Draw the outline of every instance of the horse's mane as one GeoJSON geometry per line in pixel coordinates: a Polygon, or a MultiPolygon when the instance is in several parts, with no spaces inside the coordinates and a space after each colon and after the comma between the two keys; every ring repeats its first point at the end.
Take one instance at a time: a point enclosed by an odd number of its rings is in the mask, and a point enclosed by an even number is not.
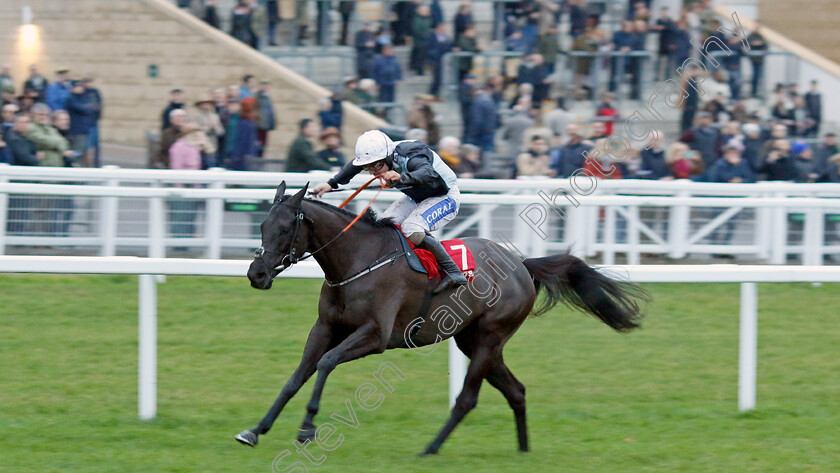
{"type": "MultiPolygon", "coordinates": [[[[370,208],[368,208],[362,216],[359,221],[370,225],[377,228],[390,228],[394,226],[394,224],[391,218],[382,218],[377,215],[375,211],[370,208]]],[[[357,215],[345,209],[340,208],[321,200],[309,199],[305,199],[305,201],[335,212],[342,214],[351,218],[355,218],[357,215]]],[[[286,196],[283,200],[287,198],[292,196],[286,196]]]]}

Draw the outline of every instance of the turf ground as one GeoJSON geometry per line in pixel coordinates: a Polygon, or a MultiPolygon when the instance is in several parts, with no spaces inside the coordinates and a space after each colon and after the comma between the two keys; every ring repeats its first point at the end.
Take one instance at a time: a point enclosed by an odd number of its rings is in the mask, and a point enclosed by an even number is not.
{"type": "Polygon", "coordinates": [[[642,331],[618,335],[595,319],[561,308],[526,322],[504,351],[509,366],[526,386],[532,453],[517,454],[512,413],[499,393],[485,383],[477,409],[468,416],[435,458],[415,457],[440,429],[447,414],[446,349],[425,357],[399,350],[340,366],[330,377],[317,421],[325,422],[331,413],[348,416],[344,403],[384,360],[393,362],[406,376],[373,412],[354,407],[360,425],[356,430],[334,421],[344,439],[335,451],[309,450],[325,462],[315,466],[294,452],[293,442],[312,386],[306,385],[255,450],[236,444],[232,435],[257,423],[296,365],[308,330],[314,319],[319,284],[310,280],[281,280],[269,293],[250,289],[245,279],[171,277],[159,287],[158,419],[144,422],[137,419],[137,279],[131,276],[0,276],[0,472],[271,472],[273,459],[287,449],[293,453],[276,463],[276,472],[302,460],[311,472],[728,472],[840,472],[840,360],[838,356],[840,285],[777,284],[760,286],[758,409],[745,415],[737,412],[738,285],[649,285],[655,298],[642,331]]]}

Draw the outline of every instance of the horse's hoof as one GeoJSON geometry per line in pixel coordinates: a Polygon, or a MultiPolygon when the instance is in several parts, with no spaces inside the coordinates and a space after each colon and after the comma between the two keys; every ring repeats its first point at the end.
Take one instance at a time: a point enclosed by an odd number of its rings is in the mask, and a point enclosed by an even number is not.
{"type": "Polygon", "coordinates": [[[437,455],[439,451],[428,448],[427,449],[422,452],[423,453],[418,454],[418,457],[423,457],[431,455],[437,455]]]}
{"type": "Polygon", "coordinates": [[[258,436],[250,430],[244,430],[235,436],[235,440],[243,444],[251,447],[255,447],[258,442],[258,436]]]}
{"type": "Polygon", "coordinates": [[[298,442],[302,444],[308,441],[312,442],[315,438],[316,429],[315,426],[308,427],[299,429],[298,439],[297,437],[298,442]]]}

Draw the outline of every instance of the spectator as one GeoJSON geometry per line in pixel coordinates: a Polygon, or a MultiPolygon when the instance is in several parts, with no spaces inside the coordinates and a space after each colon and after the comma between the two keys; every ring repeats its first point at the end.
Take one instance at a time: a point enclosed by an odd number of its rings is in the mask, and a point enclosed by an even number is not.
{"type": "MultiPolygon", "coordinates": [[[[65,110],[59,110],[52,113],[52,125],[69,144],[70,142],[70,120],[69,113],[65,110]]],[[[78,160],[80,156],[74,152],[73,155],[68,158],[64,158],[64,167],[72,167],[78,160]]]]}
{"type": "Polygon", "coordinates": [[[331,20],[330,11],[333,10],[333,5],[331,1],[324,1],[320,2],[316,2],[316,8],[317,12],[315,30],[315,43],[318,45],[324,45],[327,43],[329,32],[331,29],[331,20]]]}
{"type": "Polygon", "coordinates": [[[329,97],[324,97],[319,100],[320,109],[319,116],[321,123],[321,128],[335,127],[340,130],[342,125],[343,113],[343,109],[341,101],[341,97],[339,93],[334,93],[329,97]]]}
{"type": "Polygon", "coordinates": [[[660,15],[655,24],[651,29],[658,32],[658,40],[657,61],[655,67],[655,76],[657,80],[663,80],[667,79],[670,73],[676,66],[673,64],[670,46],[674,43],[674,35],[677,25],[675,21],[670,15],[669,8],[665,6],[660,9],[660,15]]]}
{"type": "Polygon", "coordinates": [[[670,33],[671,42],[668,46],[671,66],[680,68],[690,56],[692,51],[690,27],[687,21],[681,20],[676,23],[676,28],[670,33]]]}
{"type": "Polygon", "coordinates": [[[814,159],[813,150],[809,145],[801,141],[795,141],[791,146],[791,151],[794,158],[794,162],[797,168],[797,172],[800,177],[801,182],[816,182],[819,178],[821,173],[818,168],[818,164],[814,159]]]}
{"type": "Polygon", "coordinates": [[[375,38],[369,23],[363,22],[359,31],[355,33],[354,45],[356,53],[356,69],[358,77],[363,78],[371,77],[373,72],[373,66],[376,53],[375,51],[376,45],[375,38]]]}
{"type": "Polygon", "coordinates": [[[72,85],[71,93],[66,103],[66,108],[69,114],[71,123],[70,130],[70,144],[72,149],[82,155],[82,164],[87,167],[93,166],[94,162],[92,150],[90,146],[90,133],[94,126],[99,115],[99,105],[95,101],[95,97],[91,94],[86,94],[84,85],[80,82],[77,82],[72,85]]]}
{"type": "MultiPolygon", "coordinates": [[[[620,30],[614,33],[612,39],[612,50],[619,53],[628,53],[635,48],[636,38],[633,20],[622,20],[620,30]]],[[[624,77],[633,67],[631,58],[621,56],[614,56],[610,58],[610,65],[611,71],[610,75],[609,88],[610,92],[616,92],[619,82],[624,84],[624,77]]]]}
{"type": "Polygon", "coordinates": [[[451,169],[456,170],[461,163],[461,159],[459,155],[459,151],[461,144],[460,140],[456,137],[452,136],[443,136],[437,144],[437,153],[441,158],[451,169]]]}
{"type": "Polygon", "coordinates": [[[10,104],[5,104],[2,108],[2,130],[0,130],[0,138],[4,138],[6,133],[13,128],[16,117],[20,110],[17,104],[13,103],[8,103],[10,104]]]}
{"type": "Polygon", "coordinates": [[[30,75],[24,83],[24,95],[26,95],[26,91],[35,91],[38,95],[36,99],[37,102],[43,102],[45,98],[45,91],[48,85],[48,81],[44,77],[38,70],[37,65],[33,64],[29,67],[30,75]]]}
{"type": "Polygon", "coordinates": [[[195,103],[196,110],[193,116],[193,122],[202,132],[214,149],[213,153],[204,152],[202,155],[202,164],[201,169],[206,169],[217,166],[217,155],[220,145],[220,139],[224,137],[225,130],[217,113],[215,107],[216,102],[208,95],[204,94],[195,103]]]}
{"type": "Polygon", "coordinates": [[[585,156],[583,155],[591,149],[591,144],[584,141],[576,124],[568,124],[566,130],[568,137],[566,144],[558,148],[551,150],[550,154],[551,158],[551,167],[557,177],[564,178],[568,177],[577,170],[583,167],[585,156]]]}
{"type": "Polygon", "coordinates": [[[73,158],[74,152],[70,147],[68,142],[51,123],[50,113],[50,108],[46,104],[40,103],[33,106],[32,113],[32,123],[29,125],[26,136],[35,144],[39,157],[39,166],[64,167],[64,158],[73,158]]]}
{"type": "Polygon", "coordinates": [[[11,155],[11,164],[15,165],[30,166],[36,166],[40,164],[37,155],[37,149],[35,143],[28,138],[28,132],[31,121],[28,115],[21,114],[16,116],[13,127],[7,132],[4,141],[5,141],[11,155]]]}
{"type": "Polygon", "coordinates": [[[270,131],[274,130],[276,126],[273,106],[272,101],[268,94],[270,82],[262,79],[255,97],[256,99],[258,112],[257,127],[258,149],[258,156],[263,158],[264,152],[268,145],[268,136],[270,131]]]}
{"type": "Polygon", "coordinates": [[[610,136],[613,132],[615,122],[618,118],[618,112],[613,103],[615,99],[615,95],[610,92],[604,92],[601,97],[602,101],[596,110],[596,117],[605,119],[603,121],[605,126],[604,133],[605,136],[610,136]]]}
{"type": "Polygon", "coordinates": [[[747,41],[750,47],[749,59],[752,67],[751,90],[753,97],[758,97],[759,84],[763,73],[765,57],[768,47],[760,31],[761,27],[759,23],[755,21],[755,28],[747,37],[747,41]]]}
{"type": "Polygon", "coordinates": [[[334,127],[328,127],[323,130],[320,135],[320,140],[325,147],[318,152],[319,159],[329,164],[331,172],[338,172],[345,163],[344,155],[340,149],[341,139],[340,133],[338,129],[334,127]]]}
{"type": "Polygon", "coordinates": [[[393,48],[389,45],[385,45],[382,50],[382,54],[378,55],[374,61],[372,75],[379,88],[379,96],[378,100],[381,102],[394,102],[396,85],[402,80],[402,71],[399,63],[393,53],[393,48]]]}
{"type": "Polygon", "coordinates": [[[598,140],[605,139],[609,136],[606,133],[606,123],[601,121],[596,120],[591,123],[590,128],[590,134],[588,138],[591,142],[595,143],[598,140]]]}
{"type": "Polygon", "coordinates": [[[747,161],[754,173],[758,172],[762,165],[762,161],[761,148],[766,140],[761,135],[761,129],[759,125],[754,123],[744,123],[741,127],[743,134],[743,140],[744,150],[741,158],[747,161]]]}
{"type": "Polygon", "coordinates": [[[475,86],[475,77],[471,75],[466,75],[459,85],[458,96],[462,121],[462,126],[463,140],[467,141],[470,128],[470,110],[472,105],[475,86]]]}
{"type": "Polygon", "coordinates": [[[355,77],[351,77],[345,80],[345,88],[342,94],[342,99],[347,101],[356,105],[364,105],[373,101],[373,97],[371,95],[361,88],[359,79],[355,77]]]}
{"type": "Polygon", "coordinates": [[[63,67],[56,70],[57,77],[56,81],[48,85],[45,90],[45,102],[53,111],[65,109],[65,105],[67,100],[70,95],[71,83],[68,78],[69,69],[63,67]]]}
{"type": "Polygon", "coordinates": [[[411,37],[412,35],[412,47],[410,55],[410,68],[419,76],[423,75],[426,62],[426,41],[431,31],[431,25],[430,10],[428,6],[420,4],[417,9],[412,20],[411,37]]]}
{"type": "Polygon", "coordinates": [[[811,80],[811,89],[805,94],[804,99],[806,109],[809,117],[812,121],[811,126],[805,130],[805,136],[812,137],[816,137],[818,133],[822,118],[822,99],[817,80],[811,80]]]}
{"type": "MultiPolygon", "coordinates": [[[[178,138],[169,150],[169,168],[176,170],[199,170],[203,168],[203,156],[212,155],[216,151],[208,138],[201,130],[198,124],[186,120],[182,125],[178,138]]],[[[173,237],[180,238],[189,238],[195,236],[195,219],[202,203],[198,200],[186,199],[168,199],[170,230],[173,237]]]]}
{"type": "Polygon", "coordinates": [[[565,130],[568,124],[574,123],[576,120],[575,115],[564,109],[564,100],[562,97],[557,99],[556,104],[557,104],[556,108],[544,114],[542,120],[545,126],[550,129],[553,136],[561,136],[565,130]]]}
{"type": "Polygon", "coordinates": [[[524,152],[518,155],[516,161],[516,176],[553,176],[555,172],[551,169],[550,162],[550,158],[548,152],[548,146],[544,137],[535,134],[531,139],[528,149],[524,152]]]}
{"type": "Polygon", "coordinates": [[[428,134],[426,130],[419,128],[412,128],[407,130],[405,134],[405,139],[409,141],[417,141],[427,145],[429,144],[428,138],[428,134]]]}
{"type": "Polygon", "coordinates": [[[527,83],[533,85],[533,93],[532,106],[536,108],[541,108],[542,102],[548,97],[550,82],[548,78],[549,74],[543,62],[542,56],[538,54],[531,54],[523,59],[518,71],[517,84],[527,83]]]}
{"type": "Polygon", "coordinates": [[[689,179],[701,176],[704,172],[705,168],[704,163],[700,154],[693,150],[684,142],[674,142],[668,149],[666,153],[666,161],[675,179],[689,179]]]}
{"type": "Polygon", "coordinates": [[[457,177],[466,178],[493,178],[492,174],[485,172],[481,162],[481,150],[477,146],[470,144],[462,144],[459,153],[460,163],[455,170],[457,177]]]}
{"type": "Polygon", "coordinates": [[[290,146],[287,159],[286,172],[308,172],[314,170],[328,170],[332,167],[330,163],[321,159],[314,150],[310,140],[318,134],[318,127],[317,123],[310,119],[302,119],[299,124],[299,133],[290,146]]]}
{"type": "Polygon", "coordinates": [[[569,13],[570,33],[572,38],[575,39],[584,33],[586,29],[587,17],[587,13],[585,0],[569,0],[568,5],[569,13]]]}
{"type": "Polygon", "coordinates": [[[432,22],[432,28],[435,29],[440,24],[444,23],[443,12],[442,7],[439,0],[432,0],[430,4],[430,15],[432,22]]]}
{"type": "Polygon", "coordinates": [[[98,88],[94,87],[93,83],[94,81],[93,76],[89,74],[80,81],[84,90],[85,102],[92,104],[95,111],[90,118],[91,120],[91,127],[88,133],[88,140],[85,147],[92,155],[92,165],[95,167],[101,167],[100,156],[100,151],[99,128],[98,123],[102,116],[103,102],[101,94],[98,88]]]}
{"type": "Polygon", "coordinates": [[[741,153],[738,146],[734,144],[729,144],[724,147],[724,152],[723,156],[717,160],[709,171],[708,180],[712,182],[747,183],[755,182],[754,175],[748,163],[742,159],[741,153]]]}
{"type": "Polygon", "coordinates": [[[4,106],[8,104],[16,104],[17,102],[15,93],[15,89],[14,85],[6,84],[0,88],[0,106],[4,106]]]}
{"type": "MultiPolygon", "coordinates": [[[[21,166],[35,166],[39,165],[36,146],[27,136],[30,123],[29,115],[21,114],[16,116],[13,127],[6,134],[5,141],[10,164],[21,166]]],[[[24,232],[27,226],[32,220],[30,216],[33,198],[25,196],[10,196],[8,204],[8,211],[7,232],[20,234],[24,232]]]]}
{"type": "MultiPolygon", "coordinates": [[[[478,46],[476,35],[476,29],[474,25],[470,24],[466,28],[463,33],[457,37],[453,51],[467,53],[477,53],[481,50],[478,46]]],[[[458,78],[460,82],[464,77],[470,73],[473,63],[473,55],[462,56],[457,58],[458,68],[458,78]]]]}
{"type": "Polygon", "coordinates": [[[244,171],[249,169],[248,159],[258,157],[257,148],[258,144],[256,124],[256,102],[254,98],[244,98],[234,108],[229,108],[230,118],[226,132],[226,144],[227,148],[223,166],[230,170],[244,171]]]}
{"type": "Polygon", "coordinates": [[[826,167],[827,171],[825,177],[828,182],[840,183],[840,154],[836,154],[828,158],[826,167]]]}
{"type": "Polygon", "coordinates": [[[792,117],[794,136],[805,137],[809,135],[816,122],[811,115],[806,103],[805,97],[801,95],[798,95],[793,98],[793,104],[794,106],[790,113],[792,117]]]}
{"type": "Polygon", "coordinates": [[[183,91],[178,88],[171,90],[169,96],[169,103],[162,113],[162,123],[161,130],[165,130],[171,126],[170,118],[172,110],[184,108],[183,96],[183,91]]]}
{"type": "Polygon", "coordinates": [[[694,138],[692,143],[692,147],[699,152],[704,162],[704,168],[709,169],[717,159],[718,155],[718,149],[719,133],[716,129],[712,127],[712,116],[707,112],[700,112],[697,115],[697,125],[691,130],[694,138]]]}
{"type": "Polygon", "coordinates": [[[446,25],[440,22],[428,36],[425,44],[429,62],[433,65],[433,78],[429,93],[437,97],[439,96],[443,69],[443,56],[452,50],[452,43],[446,32],[446,25]]]}
{"type": "Polygon", "coordinates": [[[182,131],[181,127],[187,120],[187,114],[185,110],[178,108],[171,111],[168,117],[169,126],[161,132],[160,147],[156,159],[150,163],[150,168],[159,169],[170,169],[169,156],[169,150],[181,135],[182,131]]]}
{"type": "Polygon", "coordinates": [[[414,14],[417,5],[412,1],[398,1],[393,4],[392,9],[396,17],[395,21],[391,22],[391,29],[393,33],[393,44],[396,46],[400,46],[406,43],[405,37],[411,33],[411,20],[414,14]]]}
{"type": "MultiPolygon", "coordinates": [[[[278,0],[266,0],[265,5],[265,9],[267,25],[266,33],[267,43],[270,46],[275,46],[279,43],[276,42],[276,28],[281,20],[278,0]]],[[[346,45],[346,42],[341,44],[346,45]]]]}
{"type": "Polygon", "coordinates": [[[673,176],[666,160],[665,151],[662,146],[663,136],[662,131],[656,130],[651,133],[651,140],[646,147],[641,150],[641,164],[639,172],[637,173],[638,177],[643,179],[664,180],[673,180],[673,176]]]}
{"type": "Polygon", "coordinates": [[[527,102],[529,108],[533,108],[533,93],[534,89],[533,84],[528,82],[524,82],[519,84],[517,88],[517,94],[510,100],[509,108],[512,109],[521,103],[527,102]]]}
{"type": "Polygon", "coordinates": [[[410,128],[419,128],[427,131],[427,139],[429,144],[436,144],[440,138],[440,128],[435,114],[431,107],[431,103],[435,98],[427,94],[419,94],[414,96],[414,103],[411,110],[407,113],[407,123],[410,128]]]}
{"type": "Polygon", "coordinates": [[[14,79],[11,76],[11,66],[7,63],[0,66],[0,89],[11,87],[13,93],[15,85],[14,79]]]}
{"type": "Polygon", "coordinates": [[[840,148],[838,147],[835,133],[826,133],[823,138],[823,142],[817,147],[815,154],[816,167],[821,174],[823,178],[827,178],[827,175],[830,169],[829,159],[840,152],[840,148]]]}
{"type": "Polygon", "coordinates": [[[247,74],[242,77],[240,88],[239,97],[240,99],[244,99],[254,97],[254,92],[256,81],[255,77],[251,74],[247,74]]]}
{"type": "Polygon", "coordinates": [[[606,139],[601,139],[593,143],[593,150],[597,150],[597,153],[593,152],[588,159],[585,159],[582,167],[589,175],[601,179],[622,179],[628,176],[628,172],[623,162],[616,162],[610,154],[619,155],[624,151],[611,149],[606,139]]]}
{"type": "Polygon", "coordinates": [[[338,9],[341,16],[341,28],[339,44],[343,46],[347,45],[348,32],[350,20],[354,10],[356,2],[354,1],[340,1],[338,9]]]}
{"type": "Polygon", "coordinates": [[[785,139],[774,140],[774,147],[769,153],[761,171],[767,175],[766,180],[773,181],[787,181],[802,182],[804,180],[797,165],[795,157],[791,155],[791,145],[789,141],[785,139]]]}
{"type": "Polygon", "coordinates": [[[476,145],[485,152],[493,150],[494,146],[493,142],[495,131],[497,127],[497,109],[488,89],[483,87],[474,92],[473,99],[470,108],[469,130],[467,134],[469,138],[464,140],[470,143],[476,145]]]}
{"type": "Polygon", "coordinates": [[[29,114],[32,107],[35,103],[39,103],[39,96],[37,91],[31,90],[25,90],[23,94],[17,97],[20,110],[20,113],[25,114],[29,114]]]}
{"type": "MultiPolygon", "coordinates": [[[[527,115],[531,107],[527,99],[520,99],[520,103],[513,108],[514,113],[506,118],[500,132],[500,138],[505,144],[506,155],[512,161],[520,156],[522,147],[524,143],[525,131],[534,125],[534,120],[527,115]]],[[[545,144],[545,139],[542,143],[545,144]]]]}
{"type": "MultiPolygon", "coordinates": [[[[219,29],[220,27],[220,21],[217,8],[218,4],[218,0],[206,0],[205,4],[205,8],[201,19],[214,28],[219,29]]],[[[270,4],[273,1],[276,5],[276,0],[268,0],[270,4]]]]}
{"type": "Polygon", "coordinates": [[[231,26],[230,35],[242,42],[249,45],[257,50],[257,38],[254,32],[252,22],[252,12],[249,0],[238,0],[231,12],[231,26]]]}
{"type": "Polygon", "coordinates": [[[561,51],[561,48],[558,35],[558,30],[556,24],[550,24],[540,35],[538,40],[537,51],[543,58],[546,70],[548,74],[554,74],[558,55],[561,51]]]}
{"type": "Polygon", "coordinates": [[[453,20],[454,36],[454,40],[457,45],[460,39],[466,32],[469,27],[474,25],[471,8],[472,8],[470,0],[463,0],[459,5],[457,12],[453,20]]]}

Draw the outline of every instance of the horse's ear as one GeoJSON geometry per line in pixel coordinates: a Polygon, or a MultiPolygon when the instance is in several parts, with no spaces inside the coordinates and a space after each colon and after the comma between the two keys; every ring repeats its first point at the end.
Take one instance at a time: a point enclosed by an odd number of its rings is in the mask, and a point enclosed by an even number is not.
{"type": "Polygon", "coordinates": [[[284,196],[286,189],[286,185],[285,181],[282,181],[278,187],[274,198],[274,203],[277,203],[284,196]]]}
{"type": "Polygon", "coordinates": [[[307,182],[301,189],[300,191],[295,194],[289,199],[288,204],[292,207],[296,207],[300,205],[305,195],[308,188],[309,182],[307,182]]]}

